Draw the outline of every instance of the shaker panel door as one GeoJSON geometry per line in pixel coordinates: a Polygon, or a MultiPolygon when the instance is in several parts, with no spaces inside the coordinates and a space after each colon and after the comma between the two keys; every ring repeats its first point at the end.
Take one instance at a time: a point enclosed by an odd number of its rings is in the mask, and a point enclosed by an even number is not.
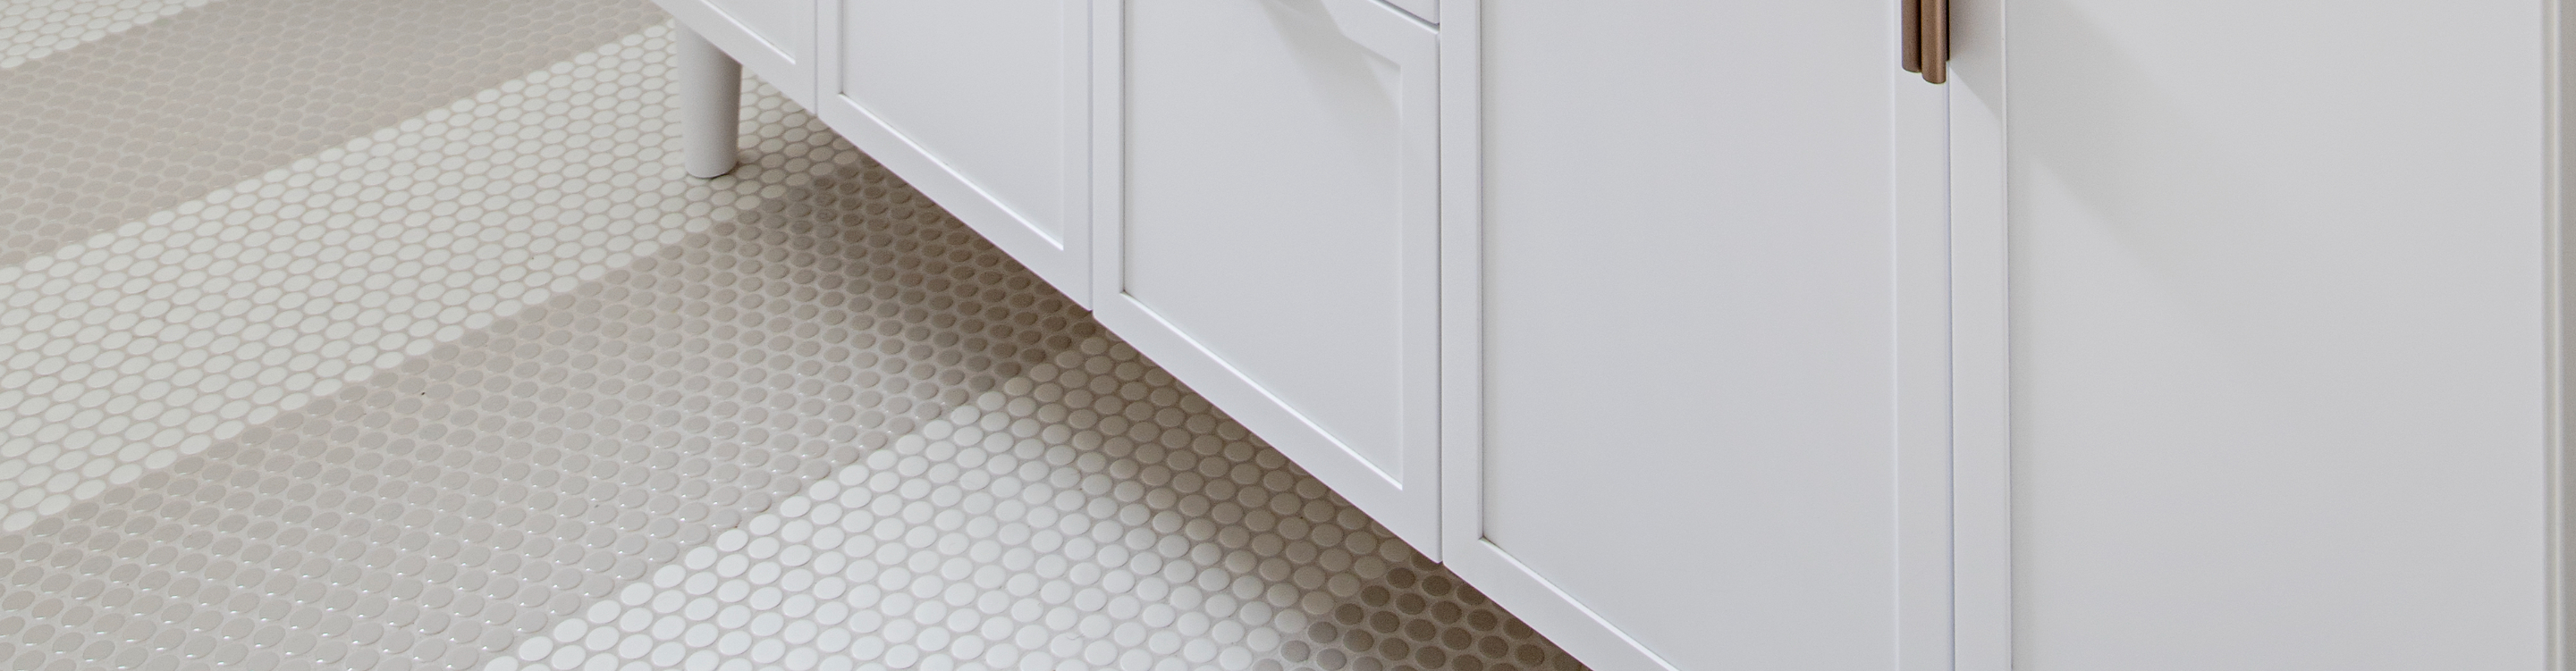
{"type": "Polygon", "coordinates": [[[1213,402],[1416,547],[1436,557],[1438,148],[1437,35],[1430,25],[1378,0],[1132,0],[1125,7],[1118,135],[1122,152],[1114,263],[1102,277],[1101,320],[1213,402]]]}
{"type": "Polygon", "coordinates": [[[2561,668],[2565,621],[2544,604],[2564,598],[2564,484],[2563,396],[2550,381],[2565,370],[2565,250],[2564,175],[2542,160],[2565,146],[2563,46],[2542,29],[2564,10],[2547,3],[2483,0],[2323,14],[2301,2],[2057,0],[2009,3],[2008,18],[2014,544],[2017,668],[2038,671],[2561,668]],[[2360,70],[2339,55],[2367,52],[2409,55],[2360,70]]]}
{"type": "MultiPolygon", "coordinates": [[[[1443,398],[1468,412],[1453,428],[1446,560],[1455,571],[1596,669],[1950,669],[1949,272],[1946,98],[1955,91],[1899,69],[1898,2],[1808,1],[1510,0],[1482,6],[1482,182],[1481,273],[1455,289],[1483,293],[1468,304],[1483,350],[1460,368],[1483,399],[1443,398]]],[[[1447,13],[1444,31],[1469,17],[1447,13]]]]}
{"type": "Polygon", "coordinates": [[[818,111],[825,121],[943,207],[1079,303],[1089,304],[1089,31],[1088,0],[826,0],[822,27],[831,35],[820,83],[825,96],[818,111]]]}

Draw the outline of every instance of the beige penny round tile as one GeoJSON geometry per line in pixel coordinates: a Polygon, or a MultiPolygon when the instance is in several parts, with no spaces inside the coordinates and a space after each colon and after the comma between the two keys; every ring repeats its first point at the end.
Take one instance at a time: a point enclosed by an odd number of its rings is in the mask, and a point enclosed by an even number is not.
{"type": "MultiPolygon", "coordinates": [[[[223,441],[1,537],[0,634],[17,665],[303,668],[469,668],[551,625],[833,472],[1095,331],[1063,298],[1031,293],[1026,273],[871,162],[827,163],[774,198],[636,262],[223,441]]],[[[768,133],[806,123],[801,113],[762,113],[768,133]]],[[[738,180],[771,183],[782,171],[763,162],[747,165],[738,180]]]]}
{"type": "Polygon", "coordinates": [[[0,6],[0,69],[13,68],[35,59],[197,7],[201,7],[211,0],[13,0],[0,6]]]}
{"type": "MultiPolygon", "coordinates": [[[[223,0],[113,34],[0,72],[0,142],[12,159],[0,165],[0,265],[16,264],[247,180],[537,71],[667,20],[646,0],[256,0],[248,3],[223,0]]],[[[62,0],[0,1],[0,14],[55,3],[62,0]]]]}
{"type": "Polygon", "coordinates": [[[1417,553],[1120,342],[1092,338],[988,392],[730,530],[521,645],[486,669],[684,669],[696,671],[903,669],[1571,669],[1580,667],[1487,600],[1417,553]]]}
{"type": "MultiPolygon", "coordinates": [[[[761,200],[760,179],[694,180],[670,167],[674,146],[662,104],[668,68],[666,29],[657,28],[133,223],[0,271],[0,531],[15,530],[276,416],[618,267],[761,200]]],[[[857,161],[855,151],[816,148],[809,155],[857,161]]],[[[807,146],[824,141],[809,128],[798,135],[807,146]]]]}

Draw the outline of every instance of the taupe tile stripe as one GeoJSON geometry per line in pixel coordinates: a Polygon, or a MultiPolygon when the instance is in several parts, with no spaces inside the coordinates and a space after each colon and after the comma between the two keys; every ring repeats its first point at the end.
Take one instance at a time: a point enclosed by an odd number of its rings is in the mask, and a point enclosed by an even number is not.
{"type": "Polygon", "coordinates": [[[667,18],[645,0],[225,0],[13,68],[0,69],[0,144],[9,158],[0,162],[0,265],[10,265],[189,200],[641,30],[667,18]]]}
{"type": "Polygon", "coordinates": [[[34,60],[204,5],[212,0],[13,0],[0,4],[0,69],[13,68],[34,60]]]}
{"type": "Polygon", "coordinates": [[[1030,295],[1035,279],[874,164],[831,169],[766,206],[459,342],[41,522],[24,533],[0,535],[0,637],[14,653],[0,668],[468,668],[772,504],[1062,349],[1095,331],[1068,300],[1030,295]]]}

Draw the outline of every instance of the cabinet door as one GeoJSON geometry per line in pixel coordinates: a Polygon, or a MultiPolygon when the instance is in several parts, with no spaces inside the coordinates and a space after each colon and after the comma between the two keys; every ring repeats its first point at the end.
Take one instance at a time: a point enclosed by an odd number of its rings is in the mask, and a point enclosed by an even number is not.
{"type": "Polygon", "coordinates": [[[1481,323],[1482,367],[1452,367],[1483,399],[1443,398],[1470,413],[1455,424],[1448,565],[1595,669],[1950,669],[1949,327],[1945,90],[1898,68],[1895,1],[1518,0],[1488,3],[1472,18],[1455,3],[1443,11],[1445,32],[1482,22],[1483,175],[1481,273],[1464,275],[1456,291],[1483,290],[1481,301],[1463,301],[1462,322],[1481,323]]]}
{"type": "Polygon", "coordinates": [[[2012,301],[2014,668],[2033,670],[2477,669],[2511,671],[2565,668],[2567,451],[2566,340],[2566,171],[2542,159],[2566,148],[2566,44],[2560,5],[2499,1],[2453,2],[2422,10],[2337,13],[2327,28],[2306,2],[2072,0],[2009,3],[2009,171],[2012,301]],[[2330,55],[2366,52],[2409,55],[2365,73],[2330,55]]]}
{"type": "Polygon", "coordinates": [[[1099,318],[1143,352],[1400,536],[1436,557],[1437,228],[1439,223],[1436,34],[1430,26],[1377,0],[1128,0],[1124,28],[1119,106],[1103,145],[1121,148],[1119,183],[1105,186],[1104,240],[1099,318]]]}
{"type": "Polygon", "coordinates": [[[1078,303],[1090,304],[1089,196],[1088,0],[823,0],[824,60],[820,75],[823,100],[817,111],[825,122],[1078,303]]]}
{"type": "Polygon", "coordinates": [[[817,0],[656,0],[657,4],[741,63],[745,68],[801,105],[814,108],[817,0]]]}

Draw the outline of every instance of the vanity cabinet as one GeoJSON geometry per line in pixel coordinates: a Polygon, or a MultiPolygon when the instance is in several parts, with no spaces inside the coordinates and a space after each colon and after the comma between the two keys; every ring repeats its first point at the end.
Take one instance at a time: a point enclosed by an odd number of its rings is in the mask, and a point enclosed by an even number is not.
{"type": "MultiPolygon", "coordinates": [[[[661,0],[683,25],[738,60],[1075,301],[1096,310],[1101,322],[1427,555],[1439,553],[1439,230],[1441,218],[1439,31],[1423,17],[1438,15],[1430,0],[941,0],[661,0]]],[[[696,128],[691,136],[731,135],[730,128],[696,128]]],[[[721,68],[704,68],[695,78],[729,78],[721,68]]]]}
{"type": "Polygon", "coordinates": [[[1095,313],[1100,322],[1428,557],[1440,559],[1597,669],[1789,667],[1803,659],[1851,669],[1947,651],[1946,367],[1941,89],[1894,71],[1884,29],[1894,9],[1797,4],[1750,23],[1717,6],[1529,1],[1488,9],[1471,0],[825,0],[817,11],[813,107],[824,121],[1095,313]]]}
{"type": "Polygon", "coordinates": [[[1120,53],[1099,56],[1115,66],[1101,92],[1117,106],[1104,130],[1100,233],[1096,309],[1101,322],[1426,554],[1437,554],[1439,119],[1438,33],[1431,25],[1377,0],[1127,0],[1120,53]]]}
{"type": "MultiPolygon", "coordinates": [[[[2517,0],[2316,8],[2278,0],[2142,3],[2105,0],[660,0],[681,20],[1073,298],[1110,329],[1376,519],[1595,669],[2551,669],[2564,645],[2566,553],[2567,254],[2563,9],[2517,0]],[[1908,57],[1942,41],[1949,59],[1908,57]]],[[[684,39],[689,86],[701,102],[732,76],[723,57],[684,39]]],[[[692,173],[721,173],[720,144],[692,144],[692,173]]],[[[722,115],[693,113],[692,137],[733,132],[722,115]]]]}

